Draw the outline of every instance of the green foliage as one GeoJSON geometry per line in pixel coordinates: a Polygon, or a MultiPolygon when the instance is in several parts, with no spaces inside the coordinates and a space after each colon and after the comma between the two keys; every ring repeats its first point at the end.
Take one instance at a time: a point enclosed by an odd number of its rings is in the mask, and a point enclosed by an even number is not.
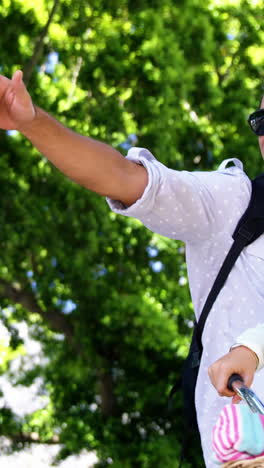
{"type": "MultiPolygon", "coordinates": [[[[114,468],[157,467],[176,468],[180,453],[182,424],[180,391],[176,396],[174,409],[169,416],[166,411],[167,397],[171,385],[180,379],[180,371],[190,335],[189,322],[193,313],[186,280],[187,276],[183,244],[152,234],[134,220],[120,218],[110,212],[104,200],[74,184],[60,174],[20,136],[1,133],[0,138],[1,150],[0,167],[1,191],[0,212],[1,232],[0,289],[3,325],[11,332],[11,342],[0,346],[2,372],[7,370],[8,362],[24,350],[15,330],[16,322],[26,321],[33,337],[41,343],[46,361],[11,377],[18,383],[29,385],[38,377],[42,378],[42,393],[49,394],[50,402],[47,407],[19,421],[6,407],[0,411],[0,434],[9,436],[17,447],[17,434],[38,434],[38,439],[48,442],[56,435],[62,444],[59,459],[86,448],[96,450],[100,460],[98,466],[107,466],[110,457],[114,468]],[[161,262],[161,271],[155,271],[155,262],[161,262]],[[68,300],[75,306],[67,313],[68,300]]],[[[90,0],[61,0],[42,43],[36,65],[29,74],[29,88],[34,101],[76,131],[106,141],[124,153],[132,135],[136,135],[138,146],[146,146],[164,163],[175,169],[212,170],[225,157],[241,157],[251,177],[262,169],[256,140],[245,123],[248,113],[257,108],[262,91],[263,61],[262,1],[187,0],[175,2],[171,0],[90,0]],[[59,52],[59,62],[51,74],[46,67],[47,55],[53,51],[59,52]]],[[[3,0],[0,6],[1,49],[1,71],[9,77],[18,66],[29,72],[30,61],[53,6],[51,0],[3,0]]],[[[194,443],[192,467],[203,463],[194,443]]],[[[21,449],[25,439],[19,441],[21,449]]]]}

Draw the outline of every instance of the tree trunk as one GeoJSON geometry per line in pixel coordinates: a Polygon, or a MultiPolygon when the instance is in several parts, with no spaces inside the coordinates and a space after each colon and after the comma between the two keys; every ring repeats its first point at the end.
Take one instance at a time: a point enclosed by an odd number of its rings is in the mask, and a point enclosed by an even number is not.
{"type": "Polygon", "coordinates": [[[101,370],[99,374],[100,391],[101,401],[101,406],[102,414],[109,417],[118,415],[118,407],[116,397],[114,393],[114,387],[113,380],[112,376],[109,371],[105,370],[101,370]]]}

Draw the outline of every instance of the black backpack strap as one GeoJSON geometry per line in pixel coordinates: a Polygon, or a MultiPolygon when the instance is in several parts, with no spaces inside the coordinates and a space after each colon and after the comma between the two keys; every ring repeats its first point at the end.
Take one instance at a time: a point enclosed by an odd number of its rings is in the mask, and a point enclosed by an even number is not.
{"type": "Polygon", "coordinates": [[[201,339],[206,320],[211,309],[222,288],[224,285],[228,276],[241,252],[247,244],[249,239],[253,234],[242,227],[238,233],[227,255],[215,280],[205,303],[197,324],[197,339],[202,347],[201,339]]]}
{"type": "MultiPolygon", "coordinates": [[[[206,320],[211,309],[214,303],[237,259],[244,248],[258,238],[264,231],[264,204],[263,200],[264,188],[264,173],[251,181],[252,185],[252,191],[249,204],[244,214],[241,218],[234,232],[233,237],[234,241],[227,255],[217,276],[205,303],[198,322],[197,325],[197,337],[199,344],[202,350],[202,335],[206,320]]],[[[195,360],[199,362],[198,355],[195,360]]]]}
{"type": "Polygon", "coordinates": [[[264,173],[254,179],[252,182],[252,189],[251,198],[247,209],[244,214],[241,218],[234,232],[233,236],[234,240],[238,232],[244,225],[249,232],[254,233],[246,245],[248,245],[257,239],[264,231],[264,205],[263,201],[264,197],[264,173]]]}

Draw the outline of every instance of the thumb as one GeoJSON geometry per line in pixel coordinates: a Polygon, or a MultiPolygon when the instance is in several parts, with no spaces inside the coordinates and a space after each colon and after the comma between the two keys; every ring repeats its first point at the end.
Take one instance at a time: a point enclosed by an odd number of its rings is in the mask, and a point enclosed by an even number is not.
{"type": "Polygon", "coordinates": [[[244,383],[247,387],[250,387],[252,384],[254,376],[254,371],[251,375],[251,373],[247,373],[243,375],[243,379],[244,383]]]}
{"type": "Polygon", "coordinates": [[[20,70],[16,70],[12,77],[12,80],[13,84],[17,83],[17,82],[19,83],[23,78],[23,72],[20,70]]]}
{"type": "MultiPolygon", "coordinates": [[[[250,387],[252,384],[254,376],[254,372],[252,373],[246,372],[248,373],[241,372],[241,376],[243,379],[243,384],[248,387],[250,387]]],[[[240,402],[241,400],[241,398],[236,394],[232,399],[232,403],[236,404],[240,402]]]]}
{"type": "Polygon", "coordinates": [[[25,93],[26,89],[25,85],[23,81],[23,73],[21,70],[17,70],[13,75],[12,77],[12,81],[13,89],[15,92],[16,96],[20,96],[25,93]]]}
{"type": "Polygon", "coordinates": [[[27,93],[25,86],[22,80],[23,76],[23,74],[21,70],[17,70],[13,75],[11,81],[11,85],[6,97],[6,100],[9,106],[12,106],[15,100],[15,99],[19,98],[19,100],[23,102],[24,98],[27,93]]]}

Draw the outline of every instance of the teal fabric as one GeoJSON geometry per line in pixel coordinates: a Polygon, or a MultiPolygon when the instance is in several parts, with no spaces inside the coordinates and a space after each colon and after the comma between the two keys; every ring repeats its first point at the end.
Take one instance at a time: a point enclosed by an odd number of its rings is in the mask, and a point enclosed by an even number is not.
{"type": "Polygon", "coordinates": [[[264,428],[259,414],[252,412],[246,404],[240,404],[240,408],[239,415],[241,418],[241,424],[242,432],[241,437],[237,444],[236,449],[241,452],[246,452],[250,454],[255,456],[263,453],[264,449],[264,428]]]}

